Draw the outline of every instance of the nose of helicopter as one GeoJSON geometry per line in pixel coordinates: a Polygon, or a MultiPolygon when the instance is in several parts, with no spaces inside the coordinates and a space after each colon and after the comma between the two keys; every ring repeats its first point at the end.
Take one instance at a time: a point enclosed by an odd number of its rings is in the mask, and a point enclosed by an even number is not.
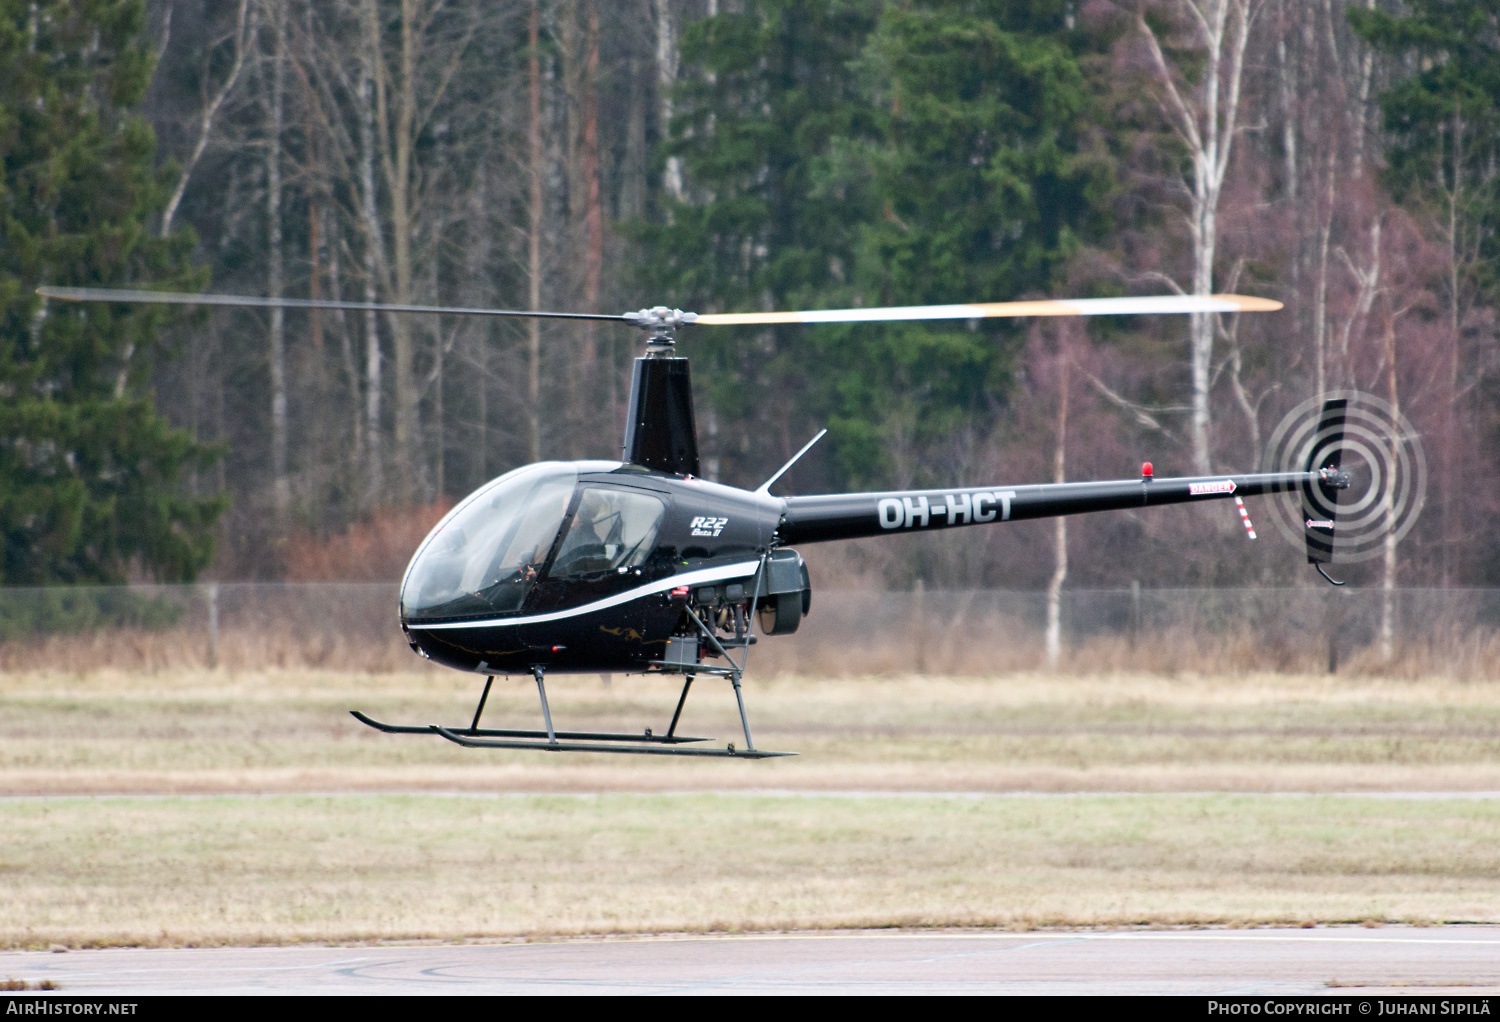
{"type": "Polygon", "coordinates": [[[435,527],[415,553],[402,582],[400,598],[402,621],[409,626],[517,612],[533,585],[565,515],[577,478],[577,466],[567,463],[546,462],[521,468],[498,478],[469,496],[435,527]]]}

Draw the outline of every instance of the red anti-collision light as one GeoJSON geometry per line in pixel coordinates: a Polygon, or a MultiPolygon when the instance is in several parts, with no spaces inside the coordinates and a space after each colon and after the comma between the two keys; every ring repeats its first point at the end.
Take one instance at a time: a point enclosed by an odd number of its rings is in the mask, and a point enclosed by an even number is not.
{"type": "Polygon", "coordinates": [[[1153,476],[1153,465],[1150,461],[1142,463],[1141,473],[1143,480],[1150,480],[1153,476]]]}
{"type": "Polygon", "coordinates": [[[690,588],[685,586],[673,589],[671,593],[672,596],[677,597],[687,596],[689,594],[690,588]]]}

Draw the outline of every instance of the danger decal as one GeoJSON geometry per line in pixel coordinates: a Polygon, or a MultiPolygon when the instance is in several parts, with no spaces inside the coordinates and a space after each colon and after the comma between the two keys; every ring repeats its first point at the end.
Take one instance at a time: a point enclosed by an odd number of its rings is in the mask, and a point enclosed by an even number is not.
{"type": "Polygon", "coordinates": [[[1231,479],[1221,480],[1221,481],[1189,483],[1189,495],[1202,495],[1233,494],[1236,489],[1236,483],[1231,479]]]}

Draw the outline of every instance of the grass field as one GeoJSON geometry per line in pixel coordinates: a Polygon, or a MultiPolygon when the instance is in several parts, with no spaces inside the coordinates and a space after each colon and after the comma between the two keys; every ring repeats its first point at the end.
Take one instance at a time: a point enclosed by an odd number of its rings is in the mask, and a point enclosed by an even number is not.
{"type": "Polygon", "coordinates": [[[664,795],[444,797],[429,795],[298,796],[32,801],[5,804],[0,873],[0,945],[17,946],[335,941],[617,932],[897,926],[1035,926],[1500,919],[1500,816],[1491,802],[1380,800],[1348,796],[1166,795],[1072,797],[664,795]]]}
{"type": "MultiPolygon", "coordinates": [[[[801,757],[755,763],[468,751],[428,737],[378,735],[346,715],[354,707],[391,721],[467,723],[479,685],[460,674],[366,675],[293,671],[250,674],[0,674],[0,802],[0,945],[326,941],[789,927],[1156,924],[1500,919],[1500,801],[1461,794],[1500,790],[1500,684],[1263,675],[1234,678],[1128,676],[751,680],[746,691],[758,745],[802,752],[801,757]]],[[[664,729],[677,693],[659,679],[549,679],[559,728],[664,729]]],[[[701,682],[688,705],[683,731],[735,740],[738,723],[728,686],[701,682]]],[[[491,726],[537,726],[534,686],[499,680],[485,716],[491,726]]]]}
{"type": "MultiPolygon", "coordinates": [[[[355,707],[392,722],[467,724],[478,694],[478,679],[458,674],[360,675],[305,671],[249,674],[174,674],[0,675],[0,794],[53,794],[463,790],[565,791],[763,788],[882,790],[1221,791],[1500,790],[1500,683],[1387,682],[1308,676],[1261,675],[1230,679],[1130,675],[1075,678],[1020,674],[984,679],[898,677],[827,681],[790,678],[746,681],[747,700],[756,741],[764,748],[799,751],[800,757],[755,763],[465,750],[432,736],[385,736],[358,724],[346,712],[355,707]]],[[[669,680],[616,677],[608,688],[596,677],[550,679],[549,691],[558,728],[664,731],[677,695],[669,680]]],[[[699,681],[685,711],[681,732],[738,741],[738,720],[727,682],[699,681]]],[[[535,690],[529,679],[498,679],[484,719],[491,726],[540,727],[535,690]]]]}

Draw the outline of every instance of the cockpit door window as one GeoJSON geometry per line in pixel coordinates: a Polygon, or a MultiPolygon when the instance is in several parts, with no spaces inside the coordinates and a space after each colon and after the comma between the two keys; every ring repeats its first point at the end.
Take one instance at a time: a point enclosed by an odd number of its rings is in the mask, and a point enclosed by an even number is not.
{"type": "Polygon", "coordinates": [[[548,573],[550,579],[596,577],[610,573],[624,575],[644,564],[651,553],[665,510],[665,504],[658,498],[644,493],[622,490],[588,487],[580,494],[577,506],[548,573]]]}

